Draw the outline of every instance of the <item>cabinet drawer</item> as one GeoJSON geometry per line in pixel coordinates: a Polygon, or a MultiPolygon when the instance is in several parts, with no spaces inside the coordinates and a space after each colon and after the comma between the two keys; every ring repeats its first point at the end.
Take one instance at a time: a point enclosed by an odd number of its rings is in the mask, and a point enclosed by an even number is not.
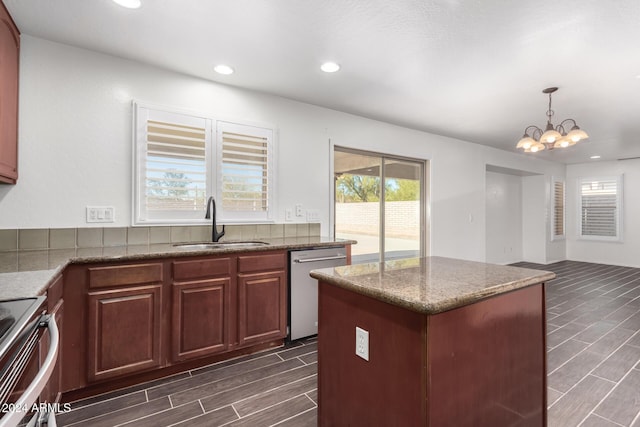
{"type": "Polygon", "coordinates": [[[258,255],[244,256],[238,257],[238,273],[244,273],[266,271],[281,270],[285,269],[286,261],[286,252],[272,253],[258,255]]]}
{"type": "Polygon", "coordinates": [[[161,263],[155,263],[151,264],[147,264],[125,265],[102,267],[89,268],[89,288],[97,288],[123,286],[162,282],[163,278],[163,267],[161,263]]]}
{"type": "Polygon", "coordinates": [[[216,276],[231,276],[231,258],[215,258],[213,259],[203,259],[183,261],[173,261],[173,280],[184,280],[193,279],[216,276]]]}

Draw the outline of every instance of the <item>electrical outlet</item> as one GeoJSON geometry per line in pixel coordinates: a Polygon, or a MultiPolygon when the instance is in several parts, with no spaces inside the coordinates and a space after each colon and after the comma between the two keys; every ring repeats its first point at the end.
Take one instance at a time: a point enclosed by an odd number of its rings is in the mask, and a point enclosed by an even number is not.
{"type": "Polygon", "coordinates": [[[288,208],[286,209],[285,210],[285,221],[292,221],[293,219],[293,213],[292,209],[288,208]]]}
{"type": "Polygon", "coordinates": [[[113,223],[115,220],[115,208],[110,206],[105,207],[91,206],[86,206],[86,223],[113,223]]]}
{"type": "Polygon", "coordinates": [[[295,207],[295,213],[296,217],[301,217],[303,216],[303,212],[302,205],[300,204],[296,204],[295,207]]]}
{"type": "Polygon", "coordinates": [[[308,209],[307,212],[307,222],[319,222],[319,211],[315,209],[308,209]]]}
{"type": "Polygon", "coordinates": [[[356,355],[369,362],[369,332],[356,326],[356,349],[355,351],[356,355]]]}

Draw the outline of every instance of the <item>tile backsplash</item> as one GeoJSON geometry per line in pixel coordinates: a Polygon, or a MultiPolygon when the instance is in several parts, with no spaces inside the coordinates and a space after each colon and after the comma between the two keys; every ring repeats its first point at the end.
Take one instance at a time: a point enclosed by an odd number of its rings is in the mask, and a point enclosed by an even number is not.
{"type": "MultiPolygon", "coordinates": [[[[52,229],[0,229],[0,251],[30,250],[41,249],[64,249],[110,247],[114,246],[160,244],[188,242],[211,241],[211,226],[158,226],[153,227],[70,228],[52,229]]],[[[225,235],[223,240],[242,240],[274,238],[320,236],[321,229],[319,223],[303,223],[291,224],[263,224],[229,225],[225,226],[225,235]]]]}

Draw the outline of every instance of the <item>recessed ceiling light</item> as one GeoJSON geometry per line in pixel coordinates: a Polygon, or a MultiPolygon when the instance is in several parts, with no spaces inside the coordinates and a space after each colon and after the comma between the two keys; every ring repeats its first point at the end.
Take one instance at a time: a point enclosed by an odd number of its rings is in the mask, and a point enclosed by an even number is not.
{"type": "Polygon", "coordinates": [[[326,62],[321,65],[321,70],[327,73],[332,73],[336,72],[340,69],[340,65],[334,62],[326,62]]]}
{"type": "Polygon", "coordinates": [[[131,9],[136,9],[141,7],[141,0],[113,0],[115,3],[123,7],[131,9]]]}
{"type": "Polygon", "coordinates": [[[589,158],[593,159],[599,159],[602,157],[599,155],[594,155],[589,158]]]}
{"type": "Polygon", "coordinates": [[[234,72],[233,68],[227,65],[223,64],[219,64],[214,67],[214,71],[215,71],[220,74],[226,75],[230,75],[234,72]]]}

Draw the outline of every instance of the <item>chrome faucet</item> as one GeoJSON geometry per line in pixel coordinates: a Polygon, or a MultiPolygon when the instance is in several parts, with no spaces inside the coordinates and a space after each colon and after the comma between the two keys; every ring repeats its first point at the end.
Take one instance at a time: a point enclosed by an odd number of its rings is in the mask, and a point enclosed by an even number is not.
{"type": "Polygon", "coordinates": [[[225,226],[223,224],[221,233],[217,233],[216,216],[216,205],[213,196],[210,196],[207,202],[207,208],[205,216],[205,219],[212,219],[212,242],[218,242],[220,238],[224,236],[225,232],[224,230],[225,226]]]}

